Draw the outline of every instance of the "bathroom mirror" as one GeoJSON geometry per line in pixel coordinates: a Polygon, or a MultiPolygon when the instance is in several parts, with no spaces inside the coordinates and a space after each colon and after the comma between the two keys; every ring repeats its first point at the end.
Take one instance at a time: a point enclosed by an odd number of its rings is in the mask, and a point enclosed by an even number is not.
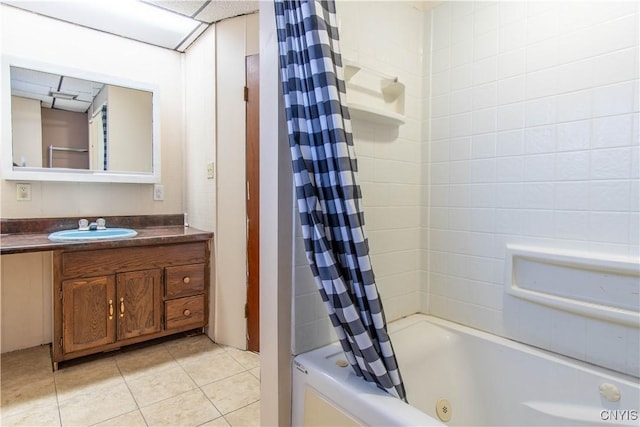
{"type": "Polygon", "coordinates": [[[15,180],[156,183],[160,180],[160,158],[158,92],[155,87],[142,83],[54,65],[3,57],[2,74],[2,148],[2,175],[4,179],[15,180]]]}

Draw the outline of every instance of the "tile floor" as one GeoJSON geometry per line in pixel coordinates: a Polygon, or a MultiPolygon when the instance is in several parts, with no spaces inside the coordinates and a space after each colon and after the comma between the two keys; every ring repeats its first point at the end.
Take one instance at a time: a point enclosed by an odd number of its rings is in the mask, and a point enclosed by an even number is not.
{"type": "Polygon", "coordinates": [[[74,362],[52,372],[49,345],[1,354],[1,426],[260,426],[259,358],[256,354],[214,344],[205,334],[171,340],[106,354],[78,363],[74,362]]]}

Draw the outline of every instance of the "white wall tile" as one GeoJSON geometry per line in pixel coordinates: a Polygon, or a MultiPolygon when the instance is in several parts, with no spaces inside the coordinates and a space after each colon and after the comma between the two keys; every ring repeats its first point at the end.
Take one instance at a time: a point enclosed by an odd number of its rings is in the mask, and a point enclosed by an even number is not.
{"type": "Polygon", "coordinates": [[[496,159],[496,182],[519,182],[523,180],[524,176],[524,157],[518,156],[512,157],[504,157],[496,159]]]}
{"type": "Polygon", "coordinates": [[[497,34],[498,34],[496,30],[491,30],[491,31],[484,33],[480,35],[476,35],[473,39],[473,50],[474,54],[473,57],[474,61],[482,60],[482,59],[494,56],[498,54],[497,34]]]}
{"type": "Polygon", "coordinates": [[[496,160],[492,158],[483,159],[475,160],[469,162],[470,172],[470,182],[475,183],[494,182],[496,178],[496,160]]]}
{"type": "Polygon", "coordinates": [[[558,77],[556,71],[553,69],[542,69],[544,70],[527,73],[526,78],[526,93],[527,99],[533,99],[546,96],[551,96],[558,93],[558,77]]]}
{"type": "Polygon", "coordinates": [[[496,153],[496,133],[489,133],[472,136],[472,158],[491,158],[495,157],[496,153]]]}
{"type": "Polygon", "coordinates": [[[591,106],[593,95],[591,90],[584,90],[580,91],[563,94],[556,97],[557,107],[557,121],[561,123],[564,122],[581,120],[590,118],[592,115],[592,106],[591,106]]]}
{"type": "Polygon", "coordinates": [[[468,89],[458,90],[460,91],[451,92],[450,97],[450,114],[453,115],[472,111],[472,102],[473,100],[472,91],[469,87],[468,89]]]}
{"type": "Polygon", "coordinates": [[[502,53],[510,51],[525,46],[526,42],[526,20],[519,20],[507,25],[501,26],[499,29],[499,52],[502,53]]]}
{"type": "Polygon", "coordinates": [[[631,159],[631,148],[626,148],[604,149],[591,150],[591,170],[590,177],[593,179],[604,179],[627,178],[630,176],[631,159]]]}
{"type": "Polygon", "coordinates": [[[511,78],[507,78],[498,80],[497,93],[497,101],[499,105],[503,105],[526,100],[525,99],[525,79],[524,75],[520,75],[511,78]]]}
{"type": "Polygon", "coordinates": [[[584,240],[587,238],[589,230],[589,213],[585,211],[556,211],[554,214],[554,222],[555,230],[554,237],[561,239],[584,240]]]}
{"type": "Polygon", "coordinates": [[[578,151],[574,152],[556,153],[556,179],[559,181],[568,181],[585,180],[589,179],[589,151],[578,151]]]}
{"type": "Polygon", "coordinates": [[[525,129],[525,153],[545,153],[554,152],[556,148],[556,143],[555,126],[539,126],[525,129]]]}
{"type": "Polygon", "coordinates": [[[430,84],[443,80],[444,86],[431,88],[439,95],[451,95],[449,117],[440,106],[436,117],[432,116],[439,138],[431,140],[432,161],[428,167],[440,177],[438,183],[430,187],[430,205],[437,217],[428,233],[432,245],[427,254],[438,272],[430,271],[430,309],[434,314],[477,327],[495,330],[525,342],[585,360],[589,358],[607,366],[638,370],[639,362],[628,362],[630,355],[637,358],[638,349],[610,359],[585,346],[591,330],[598,337],[611,331],[585,324],[582,318],[504,297],[500,287],[491,288],[489,283],[502,283],[506,242],[626,255],[638,254],[640,195],[640,96],[638,60],[639,8],[635,2],[603,2],[581,3],[532,1],[459,4],[452,1],[438,24],[460,29],[433,44],[452,46],[450,79],[435,75],[430,84]],[[447,145],[452,137],[457,140],[454,146],[447,145]],[[448,164],[448,180],[443,176],[448,164]]]}
{"type": "Polygon", "coordinates": [[[473,74],[473,70],[471,65],[465,65],[458,67],[451,69],[451,89],[455,91],[467,88],[472,85],[473,74]]]}
{"type": "Polygon", "coordinates": [[[515,21],[523,20],[526,15],[526,2],[499,2],[498,5],[499,20],[499,24],[502,26],[513,23],[515,21]]]}
{"type": "Polygon", "coordinates": [[[501,79],[518,75],[524,74],[526,70],[526,50],[523,48],[500,54],[497,58],[497,75],[498,79],[501,79]]]}
{"type": "Polygon", "coordinates": [[[527,72],[533,72],[557,66],[560,60],[559,49],[556,39],[552,39],[527,45],[526,50],[526,54],[527,58],[526,63],[526,68],[527,72]]]}
{"type": "Polygon", "coordinates": [[[557,104],[556,97],[542,97],[525,102],[525,126],[529,127],[555,123],[557,120],[557,104]]]}
{"type": "Polygon", "coordinates": [[[464,113],[456,115],[450,117],[451,124],[450,135],[453,138],[465,136],[468,136],[472,134],[472,113],[464,113]]]}
{"type": "Polygon", "coordinates": [[[591,120],[582,120],[558,124],[556,133],[557,139],[557,147],[558,151],[568,151],[588,149],[590,145],[590,139],[593,137],[590,131],[591,124],[591,120]]]}
{"type": "Polygon", "coordinates": [[[560,210],[588,210],[589,204],[589,184],[586,182],[556,182],[554,187],[555,197],[555,209],[560,210]]]}
{"type": "Polygon", "coordinates": [[[497,133],[496,140],[496,156],[500,157],[503,156],[510,156],[524,153],[524,131],[520,129],[516,130],[497,133]]]}
{"type": "Polygon", "coordinates": [[[567,93],[591,88],[593,85],[593,76],[594,70],[592,58],[582,60],[568,63],[563,63],[555,68],[558,78],[558,93],[567,93]]]}
{"type": "Polygon", "coordinates": [[[603,242],[627,244],[629,241],[629,214],[618,212],[598,212],[590,211],[589,240],[596,242],[603,242]]]}
{"type": "Polygon", "coordinates": [[[475,62],[474,62],[473,66],[472,79],[474,85],[479,85],[495,81],[497,78],[497,56],[492,56],[475,62]]]}
{"type": "Polygon", "coordinates": [[[553,181],[555,174],[555,154],[542,154],[540,155],[533,155],[527,156],[525,163],[524,161],[525,166],[524,181],[553,181]]]}
{"type": "Polygon", "coordinates": [[[473,14],[465,14],[453,17],[452,21],[451,34],[451,42],[452,46],[456,44],[460,44],[462,42],[467,45],[473,44],[469,43],[472,40],[474,31],[473,18],[473,14]]]}
{"type": "Polygon", "coordinates": [[[472,91],[473,103],[473,109],[475,110],[493,107],[497,105],[498,95],[498,85],[494,82],[487,84],[478,86],[474,86],[472,91]]]}
{"type": "Polygon", "coordinates": [[[502,234],[520,234],[522,226],[522,216],[520,210],[514,209],[495,209],[496,221],[496,232],[502,234]]]}
{"type": "Polygon", "coordinates": [[[554,183],[532,183],[526,185],[523,197],[523,207],[527,209],[547,209],[552,210],[554,207],[554,183]]]}
{"type": "Polygon", "coordinates": [[[497,130],[502,131],[522,128],[524,123],[524,103],[516,103],[498,107],[497,116],[497,130]]]}
{"type": "Polygon", "coordinates": [[[467,16],[474,13],[476,2],[472,1],[461,1],[457,2],[451,2],[451,14],[452,18],[457,19],[467,16]]]}
{"type": "Polygon", "coordinates": [[[602,87],[593,88],[593,115],[596,117],[630,113],[634,111],[634,95],[635,86],[633,81],[621,83],[602,87]]]}
{"type": "Polygon", "coordinates": [[[481,35],[494,30],[498,27],[498,4],[492,4],[481,8],[480,7],[476,8],[475,12],[474,21],[474,35],[476,36],[481,35]]]}
{"type": "Polygon", "coordinates": [[[460,138],[451,139],[449,144],[450,150],[450,160],[463,160],[471,158],[471,137],[464,137],[460,138]]]}
{"type": "Polygon", "coordinates": [[[591,181],[589,185],[589,209],[592,211],[628,211],[630,208],[630,182],[604,181],[591,181]]]}
{"type": "Polygon", "coordinates": [[[595,86],[602,86],[625,81],[632,80],[638,77],[635,65],[638,57],[638,52],[636,48],[630,48],[592,58],[591,65],[593,70],[592,83],[595,86]]]}
{"type": "Polygon", "coordinates": [[[487,108],[480,110],[474,110],[472,118],[472,126],[473,134],[477,135],[491,132],[495,132],[497,124],[497,112],[496,108],[487,108]]]}
{"type": "Polygon", "coordinates": [[[451,67],[457,67],[473,62],[473,44],[467,41],[463,41],[453,45],[451,48],[451,67]]]}

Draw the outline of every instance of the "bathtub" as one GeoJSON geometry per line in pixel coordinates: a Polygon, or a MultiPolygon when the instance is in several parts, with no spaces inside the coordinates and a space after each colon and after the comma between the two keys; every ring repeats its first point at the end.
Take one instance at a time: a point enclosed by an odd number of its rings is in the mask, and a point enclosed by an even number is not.
{"type": "Polygon", "coordinates": [[[405,384],[410,405],[392,397],[355,375],[349,366],[343,368],[345,357],[337,343],[295,357],[293,363],[292,426],[308,425],[435,426],[449,425],[458,426],[497,425],[520,426],[582,426],[639,425],[640,385],[637,378],[578,361],[426,315],[416,314],[389,324],[389,329],[405,384]]]}

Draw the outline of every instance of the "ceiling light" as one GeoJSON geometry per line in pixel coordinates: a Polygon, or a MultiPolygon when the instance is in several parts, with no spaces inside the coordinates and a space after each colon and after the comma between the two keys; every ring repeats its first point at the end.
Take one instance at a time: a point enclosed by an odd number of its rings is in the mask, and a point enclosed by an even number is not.
{"type": "Polygon", "coordinates": [[[201,22],[156,6],[136,0],[76,0],[34,1],[0,0],[1,2],[47,16],[99,30],[171,49],[175,49],[195,30],[200,26],[201,22]]]}
{"type": "Polygon", "coordinates": [[[54,91],[50,91],[48,94],[54,98],[72,100],[76,99],[78,96],[78,94],[70,93],[71,92],[54,91]]]}

